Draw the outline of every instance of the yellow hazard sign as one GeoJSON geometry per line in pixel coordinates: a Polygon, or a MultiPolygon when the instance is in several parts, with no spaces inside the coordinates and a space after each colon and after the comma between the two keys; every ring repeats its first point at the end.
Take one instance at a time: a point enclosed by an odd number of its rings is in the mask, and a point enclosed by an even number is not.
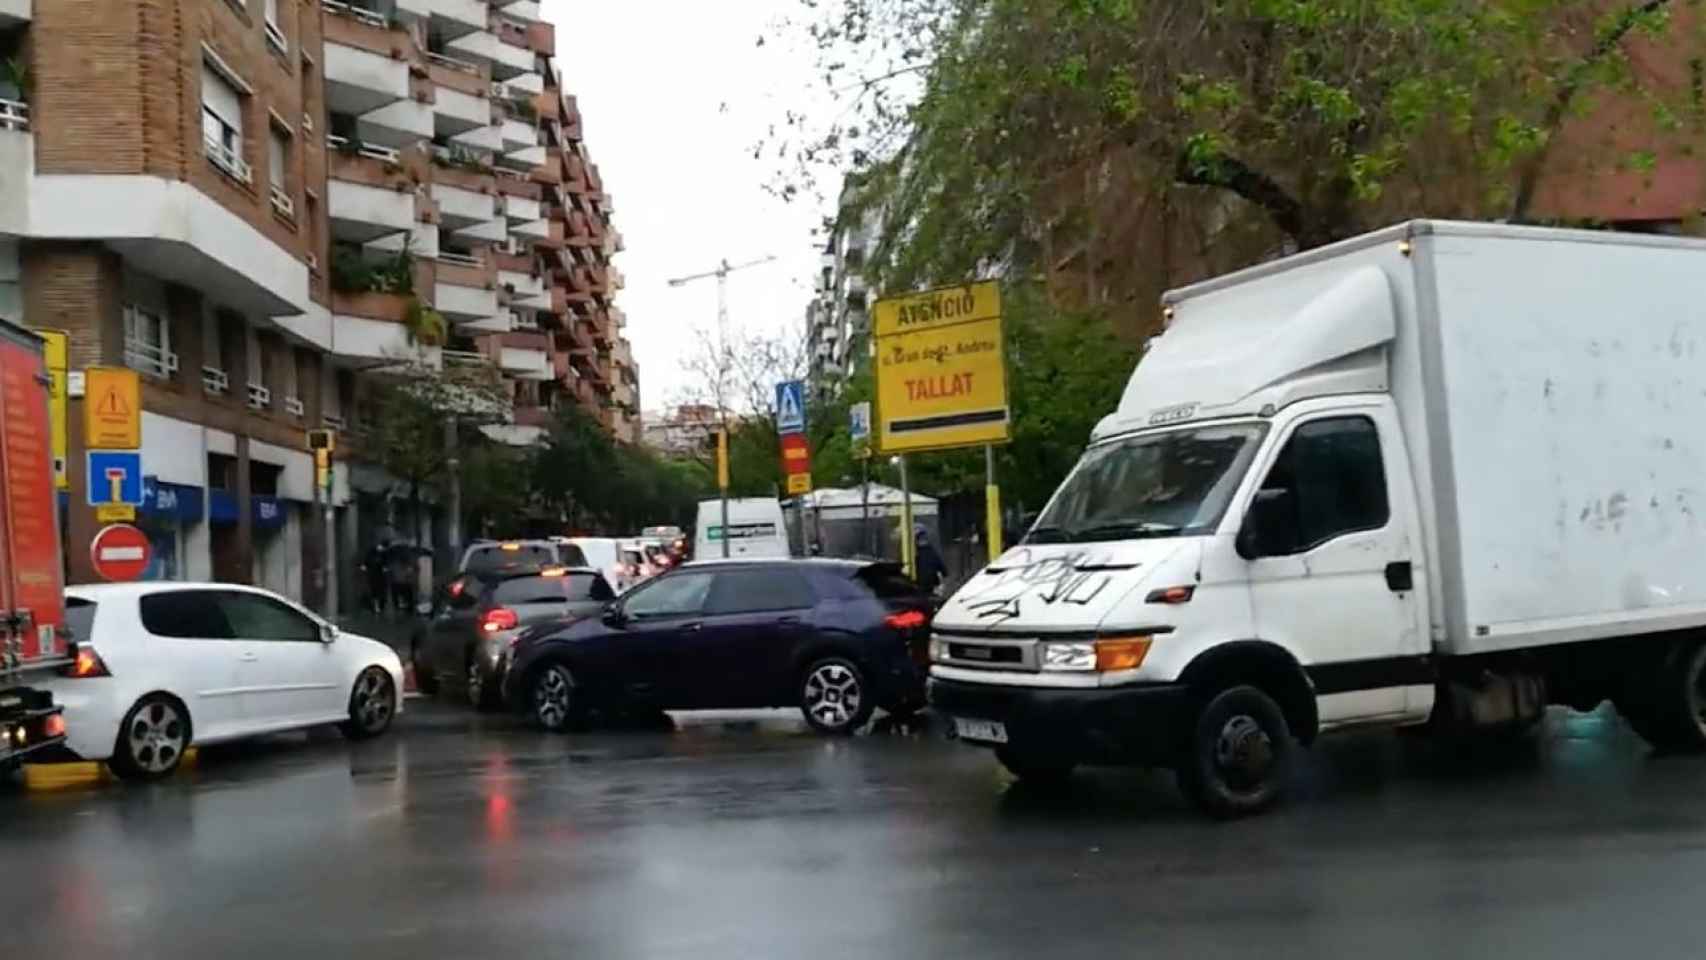
{"type": "Polygon", "coordinates": [[[44,354],[51,385],[50,413],[55,484],[61,490],[69,489],[69,476],[67,467],[68,447],[67,407],[68,333],[62,330],[35,330],[43,338],[45,345],[44,354]]]}
{"type": "Polygon", "coordinates": [[[136,371],[124,368],[91,367],[86,369],[84,398],[85,444],[87,448],[127,450],[141,448],[141,405],[139,377],[136,371]]]}

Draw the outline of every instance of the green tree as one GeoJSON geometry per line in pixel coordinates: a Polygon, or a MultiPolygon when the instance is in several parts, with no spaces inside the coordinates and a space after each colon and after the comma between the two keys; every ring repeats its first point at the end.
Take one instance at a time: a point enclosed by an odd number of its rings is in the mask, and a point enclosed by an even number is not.
{"type": "Polygon", "coordinates": [[[1563,164],[1642,168],[1700,133],[1698,94],[1681,65],[1698,61],[1703,22],[1692,0],[1222,0],[853,0],[832,9],[804,0],[808,36],[822,52],[824,83],[848,102],[826,129],[794,116],[778,136],[777,150],[799,162],[794,180],[850,161],[860,173],[867,202],[883,206],[888,226],[874,263],[889,290],[960,280],[998,264],[1013,278],[1081,256],[1093,303],[1103,299],[1095,274],[1123,270],[1119,261],[1151,251],[1160,275],[1109,293],[1114,303],[1133,293],[1150,303],[1175,247],[1189,247],[1207,269],[1225,269],[1282,251],[1314,246],[1415,214],[1530,220],[1544,179],[1563,164]],[[1558,148],[1573,123],[1613,99],[1637,106],[1651,123],[1621,123],[1597,141],[1558,148]],[[1642,69],[1636,55],[1644,50],[1679,69],[1642,69]]]}
{"type": "Polygon", "coordinates": [[[369,381],[361,453],[384,469],[408,489],[408,502],[417,516],[426,491],[442,492],[446,463],[450,458],[450,438],[447,423],[472,428],[480,424],[501,422],[508,414],[508,396],[494,371],[477,368],[452,368],[441,371],[410,362],[374,375],[369,381]]]}

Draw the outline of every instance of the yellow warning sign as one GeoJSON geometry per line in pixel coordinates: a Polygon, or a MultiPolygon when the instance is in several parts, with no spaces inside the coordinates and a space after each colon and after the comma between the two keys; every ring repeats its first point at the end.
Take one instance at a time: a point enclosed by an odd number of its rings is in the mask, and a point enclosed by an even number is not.
{"type": "Polygon", "coordinates": [[[133,504],[103,504],[95,508],[97,523],[127,523],[134,522],[136,518],[136,509],[133,504]]]}
{"type": "Polygon", "coordinates": [[[804,494],[810,492],[812,488],[810,473],[789,473],[787,477],[787,492],[792,495],[804,494]]]}
{"type": "Polygon", "coordinates": [[[139,377],[136,371],[123,368],[91,367],[86,369],[84,402],[85,442],[87,449],[108,449],[133,450],[141,447],[141,406],[139,377]]]}

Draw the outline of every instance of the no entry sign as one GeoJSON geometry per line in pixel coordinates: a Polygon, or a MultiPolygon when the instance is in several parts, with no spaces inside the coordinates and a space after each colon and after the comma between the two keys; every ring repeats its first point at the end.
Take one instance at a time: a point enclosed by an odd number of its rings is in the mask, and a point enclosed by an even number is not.
{"type": "Polygon", "coordinates": [[[136,527],[125,524],[112,524],[98,532],[91,544],[91,558],[95,572],[108,581],[117,582],[133,581],[139,578],[147,567],[151,556],[150,544],[145,534],[136,527]]]}

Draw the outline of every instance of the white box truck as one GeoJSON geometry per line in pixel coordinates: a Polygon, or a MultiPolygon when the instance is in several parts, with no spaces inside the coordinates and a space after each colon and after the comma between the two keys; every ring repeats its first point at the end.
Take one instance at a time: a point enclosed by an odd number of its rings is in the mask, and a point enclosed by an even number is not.
{"type": "Polygon", "coordinates": [[[1218,816],[1257,812],[1280,797],[1295,744],[1345,725],[1428,723],[1455,736],[1528,725],[1551,703],[1587,710],[1609,699],[1642,737],[1665,749],[1706,749],[1706,242],[1686,239],[1447,222],[1412,222],[1183,289],[1166,296],[1167,329],[1151,343],[1117,405],[1025,538],[956,592],[934,620],[931,697],[963,742],[987,746],[1019,778],[1059,778],[1079,764],[1169,765],[1197,804],[1218,816]]]}

